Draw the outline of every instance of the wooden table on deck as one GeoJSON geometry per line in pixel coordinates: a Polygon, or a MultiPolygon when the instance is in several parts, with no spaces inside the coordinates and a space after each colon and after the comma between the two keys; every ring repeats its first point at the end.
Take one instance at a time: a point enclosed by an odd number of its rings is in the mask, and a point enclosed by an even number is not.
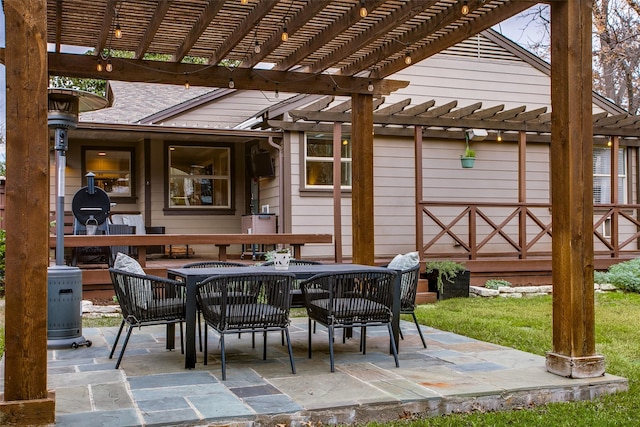
{"type": "MultiPolygon", "coordinates": [[[[288,270],[275,270],[275,266],[261,266],[218,268],[179,268],[167,269],[169,278],[185,281],[187,292],[185,327],[185,369],[195,369],[196,359],[196,320],[197,316],[196,287],[197,283],[211,276],[218,274],[246,274],[251,271],[260,272],[268,271],[270,272],[281,271],[295,274],[297,279],[306,279],[320,273],[346,273],[361,270],[388,270],[387,268],[355,264],[323,264],[319,265],[291,265],[288,270]]],[[[401,276],[397,270],[397,274],[394,288],[392,330],[397,349],[399,344],[399,327],[401,276]]],[[[175,335],[173,324],[168,326],[168,335],[175,335]]]]}
{"type": "MultiPolygon", "coordinates": [[[[64,235],[64,248],[102,246],[130,246],[138,248],[138,256],[140,264],[145,267],[146,247],[160,245],[186,245],[209,244],[218,247],[218,258],[222,261],[227,261],[227,247],[233,244],[243,244],[247,245],[258,244],[275,244],[290,245],[293,249],[293,256],[301,259],[301,247],[306,244],[315,243],[333,243],[333,236],[329,234],[310,234],[288,233],[279,233],[275,234],[169,234],[93,235],[64,235]]],[[[50,236],[50,248],[56,248],[56,236],[50,236]]]]}

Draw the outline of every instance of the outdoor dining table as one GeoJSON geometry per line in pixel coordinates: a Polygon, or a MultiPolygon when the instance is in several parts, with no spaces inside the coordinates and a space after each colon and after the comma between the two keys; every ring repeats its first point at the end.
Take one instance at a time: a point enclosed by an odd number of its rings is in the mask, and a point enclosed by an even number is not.
{"type": "MultiPolygon", "coordinates": [[[[220,274],[246,274],[252,272],[260,273],[280,271],[293,273],[299,281],[321,273],[346,273],[354,271],[371,270],[380,270],[389,271],[384,267],[355,264],[322,264],[320,265],[292,265],[286,270],[276,270],[273,265],[269,266],[233,267],[225,268],[172,268],[167,270],[168,277],[174,279],[183,281],[186,285],[187,294],[186,298],[185,341],[185,369],[194,369],[196,362],[196,322],[197,314],[196,291],[197,284],[209,277],[220,274]]],[[[393,304],[393,316],[392,325],[393,335],[397,348],[399,341],[400,284],[401,284],[400,274],[398,274],[395,281],[393,304]]]]}

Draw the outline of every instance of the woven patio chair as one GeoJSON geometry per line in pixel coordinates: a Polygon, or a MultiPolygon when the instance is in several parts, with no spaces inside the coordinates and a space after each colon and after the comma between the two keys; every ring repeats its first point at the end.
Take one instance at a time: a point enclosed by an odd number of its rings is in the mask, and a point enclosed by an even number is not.
{"type": "MultiPolygon", "coordinates": [[[[243,267],[247,267],[250,265],[242,263],[227,261],[202,261],[198,262],[194,262],[183,265],[182,268],[220,268],[243,267]]],[[[201,311],[198,306],[197,317],[198,330],[199,342],[199,347],[200,351],[203,351],[202,335],[201,322],[201,311]]]]}
{"type": "MultiPolygon", "coordinates": [[[[401,271],[401,285],[400,308],[400,314],[411,314],[424,347],[427,348],[426,342],[415,314],[416,300],[418,282],[420,265],[419,264],[414,267],[401,271]]],[[[404,339],[402,332],[400,329],[400,337],[404,339]]]]}
{"type": "Polygon", "coordinates": [[[267,331],[283,331],[286,337],[292,373],[296,374],[290,337],[288,327],[290,322],[289,317],[290,300],[289,294],[295,275],[288,273],[269,272],[265,273],[248,272],[244,274],[217,275],[208,278],[197,285],[196,297],[203,314],[206,323],[205,332],[205,366],[207,362],[207,336],[208,326],[220,333],[220,342],[222,366],[222,380],[226,380],[225,335],[232,333],[254,332],[262,332],[264,340],[263,347],[263,360],[266,360],[267,331]]]}
{"type": "Polygon", "coordinates": [[[118,369],[130,338],[133,328],[152,325],[180,323],[181,350],[184,354],[184,347],[182,335],[182,323],[185,319],[186,291],[184,283],[177,281],[150,275],[143,275],[110,268],[109,270],[116,296],[122,312],[123,318],[109,356],[110,360],[113,357],[124,326],[129,325],[115,368],[118,369]]]}
{"type": "Polygon", "coordinates": [[[396,346],[392,330],[392,323],[393,289],[397,272],[392,270],[384,271],[371,271],[364,270],[345,273],[321,273],[300,283],[309,319],[308,345],[309,359],[312,354],[312,320],[328,328],[328,335],[331,371],[335,372],[334,353],[334,337],[336,328],[348,328],[361,327],[361,349],[366,355],[366,327],[387,325],[396,366],[399,366],[396,346]]]}

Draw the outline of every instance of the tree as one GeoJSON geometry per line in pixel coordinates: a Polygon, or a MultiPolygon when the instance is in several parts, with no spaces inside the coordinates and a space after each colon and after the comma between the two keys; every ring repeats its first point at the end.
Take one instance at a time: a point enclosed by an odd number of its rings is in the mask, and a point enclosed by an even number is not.
{"type": "MultiPolygon", "coordinates": [[[[634,90],[640,82],[640,0],[593,0],[593,86],[595,91],[608,98],[617,104],[626,108],[629,113],[635,115],[640,111],[640,93],[634,90]]],[[[525,46],[543,58],[549,60],[550,54],[550,8],[545,5],[539,5],[530,9],[522,15],[527,18],[527,24],[522,28],[523,34],[533,27],[542,28],[541,36],[537,39],[531,40],[525,46]]]]}

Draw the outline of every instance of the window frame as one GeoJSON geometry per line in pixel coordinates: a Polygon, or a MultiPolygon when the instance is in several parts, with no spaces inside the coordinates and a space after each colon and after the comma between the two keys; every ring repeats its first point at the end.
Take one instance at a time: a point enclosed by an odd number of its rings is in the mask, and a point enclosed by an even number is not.
{"type": "MultiPolygon", "coordinates": [[[[618,148],[619,167],[617,179],[618,187],[618,204],[627,204],[629,197],[628,152],[626,147],[622,146],[618,148]]],[[[611,197],[606,201],[595,201],[596,182],[597,178],[600,182],[605,182],[611,195],[611,166],[610,168],[611,155],[609,155],[608,173],[597,173],[595,164],[594,164],[592,176],[593,181],[592,198],[594,205],[611,204],[611,197]]],[[[603,152],[607,150],[611,151],[611,147],[600,145],[593,145],[593,156],[595,161],[596,150],[603,152]]]]}
{"type": "Polygon", "coordinates": [[[84,145],[81,148],[81,156],[82,182],[84,187],[88,185],[86,174],[89,172],[97,173],[91,169],[91,171],[87,170],[87,151],[108,152],[125,152],[129,154],[129,181],[130,195],[126,196],[119,196],[108,193],[110,201],[124,204],[137,202],[137,194],[136,190],[137,186],[136,173],[135,147],[94,146],[84,145]]]}
{"type": "Polygon", "coordinates": [[[236,186],[235,169],[235,152],[233,144],[209,144],[205,142],[195,142],[165,141],[163,152],[163,172],[164,178],[163,182],[164,204],[163,212],[167,215],[235,215],[235,190],[236,186]],[[171,176],[170,169],[170,147],[179,147],[192,148],[196,147],[211,148],[215,149],[220,148],[228,150],[229,160],[228,168],[229,172],[228,178],[229,202],[229,206],[221,207],[200,205],[192,207],[170,205],[170,180],[171,176]]]}
{"type": "MultiPolygon", "coordinates": [[[[333,183],[330,185],[317,185],[309,184],[307,180],[308,161],[322,162],[334,164],[334,160],[333,157],[325,157],[315,156],[311,157],[307,155],[308,151],[307,148],[310,134],[323,134],[329,136],[328,140],[333,144],[333,134],[330,132],[304,132],[302,136],[301,165],[301,176],[302,190],[314,192],[332,192],[334,187],[333,183]]],[[[341,192],[352,192],[352,180],[353,176],[351,172],[349,177],[350,185],[340,185],[341,192]]],[[[353,157],[343,157],[341,151],[341,169],[344,164],[349,164],[352,168],[353,161],[353,157]]],[[[350,145],[352,143],[352,135],[348,133],[343,133],[341,136],[341,140],[348,140],[350,145]]]]}

